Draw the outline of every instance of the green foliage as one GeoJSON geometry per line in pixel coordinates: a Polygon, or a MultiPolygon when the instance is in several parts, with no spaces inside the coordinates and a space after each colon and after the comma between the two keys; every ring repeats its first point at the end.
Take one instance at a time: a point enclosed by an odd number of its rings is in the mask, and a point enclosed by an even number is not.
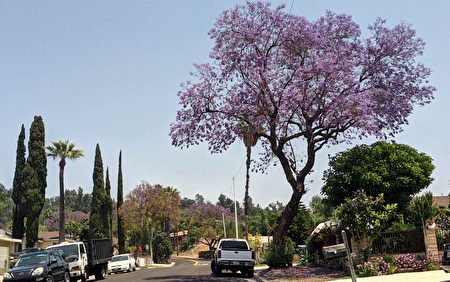
{"type": "Polygon", "coordinates": [[[384,227],[386,223],[396,217],[396,212],[397,208],[396,204],[385,204],[383,193],[376,197],[369,196],[363,191],[358,191],[352,200],[347,198],[344,203],[339,206],[336,212],[336,216],[340,221],[342,227],[350,231],[355,239],[358,241],[362,240],[366,235],[370,238],[375,238],[384,227]]]}
{"type": "Polygon", "coordinates": [[[30,136],[28,144],[28,157],[23,172],[22,184],[25,192],[25,194],[22,200],[24,204],[27,221],[26,222],[26,247],[33,247],[37,241],[37,238],[39,226],[39,218],[45,202],[45,191],[47,184],[46,178],[47,176],[47,162],[45,150],[45,129],[43,121],[40,116],[35,116],[30,128],[30,136]]]}
{"type": "Polygon", "coordinates": [[[315,226],[309,212],[304,205],[300,203],[298,208],[298,212],[289,228],[287,235],[297,244],[304,244],[311,233],[315,226]]]}
{"type": "Polygon", "coordinates": [[[311,218],[315,226],[330,219],[331,219],[332,216],[335,210],[333,206],[328,204],[326,200],[322,197],[318,195],[314,195],[316,196],[313,196],[309,204],[311,211],[311,218]]]}
{"type": "Polygon", "coordinates": [[[13,216],[12,237],[15,238],[21,239],[25,232],[24,219],[26,215],[25,212],[25,207],[22,202],[25,192],[25,187],[23,187],[23,179],[24,177],[23,172],[25,165],[26,160],[25,155],[26,155],[25,138],[25,128],[23,124],[22,124],[20,133],[18,139],[17,143],[16,158],[16,163],[14,177],[13,181],[12,198],[14,202],[15,207],[14,208],[13,216]]]}
{"type": "Polygon", "coordinates": [[[271,243],[262,255],[262,257],[264,261],[270,268],[275,267],[287,267],[292,265],[292,261],[295,250],[295,243],[289,238],[287,238],[282,252],[277,252],[274,248],[273,244],[271,243]]]}
{"type": "Polygon", "coordinates": [[[174,250],[173,246],[167,233],[157,232],[159,233],[156,233],[153,240],[154,260],[157,263],[168,263],[170,259],[170,257],[174,250]]]}
{"type": "Polygon", "coordinates": [[[28,150],[29,154],[27,160],[27,161],[36,172],[36,174],[38,181],[38,186],[40,190],[43,197],[45,198],[45,190],[47,186],[47,180],[46,182],[47,172],[47,161],[45,149],[45,129],[43,121],[41,116],[35,116],[30,128],[30,138],[28,144],[28,150]]]}
{"type": "Polygon", "coordinates": [[[98,144],[97,144],[94,164],[93,179],[94,186],[93,187],[91,209],[89,224],[90,238],[109,238],[109,219],[106,215],[108,210],[106,209],[105,205],[108,201],[108,196],[106,193],[104,186],[103,161],[102,160],[100,148],[98,144]]]}
{"type": "Polygon", "coordinates": [[[118,237],[119,253],[124,253],[126,252],[125,247],[125,238],[126,234],[124,224],[124,220],[122,215],[120,212],[121,207],[123,203],[123,185],[122,164],[122,153],[120,150],[119,157],[118,179],[117,194],[117,231],[118,237]]]}
{"type": "Polygon", "coordinates": [[[375,197],[380,194],[384,194],[386,203],[391,204],[397,203],[399,212],[403,213],[412,196],[428,186],[432,181],[431,175],[434,169],[431,158],[424,153],[420,153],[415,149],[409,146],[401,144],[393,144],[383,141],[369,145],[361,145],[340,153],[330,159],[329,164],[330,168],[324,172],[323,178],[325,182],[322,191],[331,205],[336,206],[344,202],[346,198],[352,197],[358,191],[363,189],[368,196],[375,197]]]}
{"type": "Polygon", "coordinates": [[[208,250],[210,251],[202,251],[198,252],[198,257],[202,259],[212,259],[214,251],[212,250],[208,250]]]}
{"type": "Polygon", "coordinates": [[[106,173],[105,188],[106,196],[106,200],[104,204],[108,221],[108,227],[107,225],[108,231],[108,236],[112,242],[113,233],[112,228],[112,221],[113,203],[111,197],[111,186],[109,178],[109,170],[107,167],[106,173]]]}
{"type": "Polygon", "coordinates": [[[0,183],[0,229],[10,229],[10,225],[12,224],[14,205],[14,203],[11,197],[9,191],[0,183]]]}
{"type": "Polygon", "coordinates": [[[433,196],[431,192],[428,192],[423,195],[418,197],[413,198],[408,207],[408,217],[409,221],[414,223],[420,226],[424,226],[427,220],[434,220],[437,216],[439,212],[439,207],[433,203],[433,196]]]}

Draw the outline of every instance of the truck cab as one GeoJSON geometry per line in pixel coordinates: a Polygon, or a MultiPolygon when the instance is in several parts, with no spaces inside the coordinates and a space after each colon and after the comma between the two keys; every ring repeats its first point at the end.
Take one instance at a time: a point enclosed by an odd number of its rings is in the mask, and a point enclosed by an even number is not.
{"type": "Polygon", "coordinates": [[[59,249],[63,252],[67,262],[68,262],[69,266],[70,275],[71,281],[76,281],[80,278],[83,282],[87,281],[88,276],[86,267],[88,263],[87,253],[85,246],[82,242],[77,242],[71,243],[63,242],[63,243],[47,247],[48,250],[55,249],[59,249]]]}

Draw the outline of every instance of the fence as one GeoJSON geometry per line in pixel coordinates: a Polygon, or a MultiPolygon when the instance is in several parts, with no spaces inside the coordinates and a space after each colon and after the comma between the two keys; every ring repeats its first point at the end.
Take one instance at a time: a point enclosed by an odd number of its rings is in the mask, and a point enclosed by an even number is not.
{"type": "Polygon", "coordinates": [[[423,233],[421,229],[415,229],[413,230],[405,231],[401,231],[383,232],[373,241],[372,246],[372,254],[383,254],[406,253],[416,253],[425,252],[425,247],[424,242],[423,233]]]}
{"type": "Polygon", "coordinates": [[[438,249],[439,251],[443,251],[443,245],[447,243],[450,243],[450,229],[445,229],[437,228],[436,230],[435,228],[436,234],[436,238],[438,249]]]}

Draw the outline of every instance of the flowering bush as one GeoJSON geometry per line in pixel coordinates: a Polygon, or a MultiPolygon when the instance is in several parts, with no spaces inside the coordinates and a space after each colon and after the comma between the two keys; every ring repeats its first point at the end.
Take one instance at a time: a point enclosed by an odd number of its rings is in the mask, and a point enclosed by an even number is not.
{"type": "Polygon", "coordinates": [[[426,268],[427,264],[427,263],[426,259],[420,259],[415,256],[416,255],[408,254],[400,254],[395,257],[394,262],[399,268],[411,268],[417,270],[421,270],[426,268]]]}

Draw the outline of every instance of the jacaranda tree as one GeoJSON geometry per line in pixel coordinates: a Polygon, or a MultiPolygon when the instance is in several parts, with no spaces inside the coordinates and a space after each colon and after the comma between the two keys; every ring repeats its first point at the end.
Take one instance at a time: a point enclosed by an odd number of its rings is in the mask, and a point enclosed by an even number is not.
{"type": "Polygon", "coordinates": [[[305,191],[305,179],[314,167],[317,152],[327,144],[335,144],[359,137],[372,136],[383,138],[399,132],[416,104],[422,105],[431,101],[434,88],[426,83],[431,70],[415,60],[422,52],[425,44],[408,24],[402,23],[390,28],[380,19],[370,26],[368,38],[361,38],[361,29],[348,15],[329,12],[314,21],[285,12],[283,7],[272,9],[269,3],[247,2],[221,14],[209,34],[215,44],[210,54],[211,63],[195,65],[194,80],[183,84],[179,96],[181,106],[176,119],[169,130],[174,146],[185,147],[207,141],[211,153],[219,153],[227,149],[237,139],[242,139],[242,124],[246,124],[257,136],[263,152],[255,168],[263,171],[273,161],[278,161],[292,190],[292,195],[273,232],[275,253],[283,250],[287,231],[298,210],[298,205],[305,191]]]}

